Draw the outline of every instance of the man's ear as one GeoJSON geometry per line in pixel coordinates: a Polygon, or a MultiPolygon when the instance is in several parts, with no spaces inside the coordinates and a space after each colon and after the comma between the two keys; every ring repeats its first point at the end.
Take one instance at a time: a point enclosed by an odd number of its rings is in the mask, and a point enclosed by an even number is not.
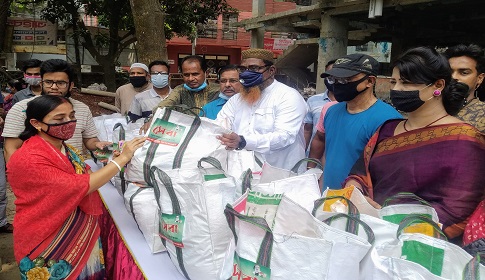
{"type": "Polygon", "coordinates": [[[377,77],[373,76],[369,76],[367,80],[368,81],[368,85],[366,86],[370,87],[373,87],[376,83],[376,81],[377,77]]]}
{"type": "Polygon", "coordinates": [[[482,83],[485,77],[485,73],[480,73],[477,78],[477,84],[475,89],[477,89],[482,83]]]}

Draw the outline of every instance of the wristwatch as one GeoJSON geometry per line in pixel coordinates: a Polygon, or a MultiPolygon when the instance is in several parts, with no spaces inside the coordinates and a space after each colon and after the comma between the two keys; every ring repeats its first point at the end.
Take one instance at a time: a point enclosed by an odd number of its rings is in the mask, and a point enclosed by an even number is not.
{"type": "Polygon", "coordinates": [[[240,139],[240,141],[238,147],[237,146],[236,150],[241,150],[246,146],[246,142],[245,138],[241,135],[239,135],[240,139]]]}

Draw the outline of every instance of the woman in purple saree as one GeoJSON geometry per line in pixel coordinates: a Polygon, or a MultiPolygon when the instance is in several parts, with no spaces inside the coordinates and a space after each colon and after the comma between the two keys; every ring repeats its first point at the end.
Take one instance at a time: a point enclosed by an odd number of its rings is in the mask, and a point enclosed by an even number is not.
{"type": "Polygon", "coordinates": [[[396,61],[391,81],[395,85],[391,91],[391,100],[397,109],[408,113],[408,120],[391,120],[383,124],[366,146],[363,157],[356,163],[345,183],[359,187],[368,196],[378,204],[382,204],[386,198],[400,192],[412,192],[430,203],[436,210],[444,231],[448,238],[456,238],[462,234],[468,218],[483,199],[485,192],[485,137],[475,128],[452,117],[462,107],[468,86],[451,80],[451,70],[446,59],[431,48],[416,48],[408,51],[396,61]]]}

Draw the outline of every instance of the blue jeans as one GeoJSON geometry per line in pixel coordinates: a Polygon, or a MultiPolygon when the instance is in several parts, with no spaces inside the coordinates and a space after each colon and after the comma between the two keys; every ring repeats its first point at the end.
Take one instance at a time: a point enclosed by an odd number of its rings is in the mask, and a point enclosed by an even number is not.
{"type": "Polygon", "coordinates": [[[6,177],[5,162],[4,157],[3,148],[4,147],[0,148],[0,227],[6,225],[7,221],[6,210],[7,206],[6,185],[6,177]]]}

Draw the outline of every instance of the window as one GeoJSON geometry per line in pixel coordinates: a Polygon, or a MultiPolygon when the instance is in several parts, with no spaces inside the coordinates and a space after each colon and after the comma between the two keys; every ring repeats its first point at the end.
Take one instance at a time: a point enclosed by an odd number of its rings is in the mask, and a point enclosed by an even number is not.
{"type": "Polygon", "coordinates": [[[228,40],[237,40],[237,38],[238,28],[233,26],[233,24],[238,22],[238,15],[236,14],[227,14],[222,16],[222,23],[223,39],[228,40]]]}
{"type": "Polygon", "coordinates": [[[217,20],[209,20],[205,25],[199,24],[197,26],[197,34],[198,38],[209,38],[216,39],[217,37],[217,20]]]}

